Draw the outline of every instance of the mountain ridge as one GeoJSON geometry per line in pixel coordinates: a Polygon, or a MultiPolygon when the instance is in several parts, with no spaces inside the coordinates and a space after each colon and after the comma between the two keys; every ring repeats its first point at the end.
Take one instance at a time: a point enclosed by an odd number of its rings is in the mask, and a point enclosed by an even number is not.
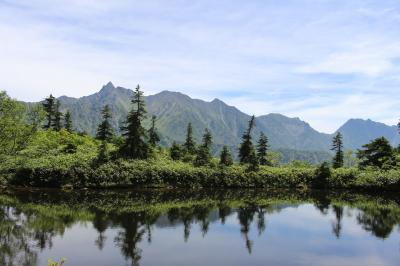
{"type": "MultiPolygon", "coordinates": [[[[152,114],[157,116],[157,125],[162,137],[162,144],[167,145],[174,141],[183,142],[185,136],[187,123],[191,122],[193,124],[195,140],[200,141],[204,128],[209,128],[214,137],[214,141],[217,146],[225,145],[236,147],[240,142],[241,136],[246,128],[250,116],[234,106],[229,105],[217,98],[209,102],[199,99],[194,99],[180,92],[164,90],[156,94],[145,97],[149,118],[152,114]]],[[[109,82],[96,93],[78,98],[69,97],[65,95],[57,98],[61,101],[62,111],[70,110],[76,129],[94,135],[101,118],[100,112],[104,105],[110,105],[113,116],[112,125],[117,133],[124,121],[127,113],[130,109],[130,100],[133,94],[132,90],[117,86],[109,82]]],[[[269,137],[271,148],[276,150],[283,149],[330,152],[331,141],[333,134],[322,133],[315,129],[308,123],[297,117],[291,118],[278,113],[272,113],[256,117],[256,126],[253,137],[257,138],[258,134],[262,131],[269,137]]],[[[386,136],[393,145],[398,145],[400,140],[395,126],[390,126],[367,119],[350,119],[335,132],[341,132],[344,136],[345,148],[354,150],[376,137],[386,136]]],[[[148,126],[148,120],[144,123],[148,126]]]]}

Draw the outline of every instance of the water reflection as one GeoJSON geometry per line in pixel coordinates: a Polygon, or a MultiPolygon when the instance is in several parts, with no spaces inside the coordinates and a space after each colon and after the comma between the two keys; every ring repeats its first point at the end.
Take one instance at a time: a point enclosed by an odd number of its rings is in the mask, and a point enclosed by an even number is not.
{"type": "MultiPolygon", "coordinates": [[[[106,245],[112,243],[112,247],[119,250],[126,263],[139,266],[144,257],[143,247],[152,245],[154,230],[163,230],[163,228],[173,228],[185,243],[190,243],[191,232],[197,228],[202,237],[206,239],[211,227],[218,225],[229,228],[226,221],[236,220],[237,225],[234,230],[240,234],[243,248],[252,256],[256,237],[263,237],[269,230],[267,226],[269,217],[289,209],[298,208],[312,204],[321,217],[329,217],[329,222],[326,224],[334,238],[339,240],[345,227],[343,223],[345,213],[355,221],[363,231],[378,239],[384,240],[390,237],[400,223],[400,212],[399,197],[392,195],[367,195],[346,193],[330,194],[325,193],[266,191],[219,191],[209,192],[205,191],[193,193],[178,191],[83,191],[65,192],[64,191],[4,191],[0,198],[0,265],[38,265],[43,251],[51,251],[54,246],[53,239],[64,235],[74,226],[82,224],[79,230],[86,230],[89,223],[97,232],[92,241],[93,245],[100,251],[105,252],[106,245]],[[108,229],[115,233],[107,234],[108,229]]],[[[191,264],[189,260],[184,265],[191,264]]],[[[298,238],[305,237],[298,234],[298,238]]],[[[310,227],[316,226],[310,223],[310,227]]],[[[48,258],[42,258],[42,262],[48,258]]]]}

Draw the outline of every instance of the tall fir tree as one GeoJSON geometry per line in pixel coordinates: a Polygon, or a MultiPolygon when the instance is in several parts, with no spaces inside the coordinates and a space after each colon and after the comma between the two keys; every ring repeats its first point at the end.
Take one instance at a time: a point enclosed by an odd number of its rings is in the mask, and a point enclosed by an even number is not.
{"type": "Polygon", "coordinates": [[[220,165],[222,165],[229,166],[233,164],[233,161],[232,156],[227,146],[223,146],[220,156],[220,165]]]}
{"type": "Polygon", "coordinates": [[[46,112],[46,122],[44,126],[42,127],[45,129],[51,129],[53,124],[55,108],[55,97],[50,94],[50,96],[46,98],[45,99],[43,103],[42,103],[44,111],[46,112]]]}
{"type": "Polygon", "coordinates": [[[108,145],[106,140],[102,140],[100,145],[97,157],[97,161],[99,164],[106,163],[110,158],[108,150],[108,145]]]}
{"type": "Polygon", "coordinates": [[[269,147],[268,143],[268,139],[266,135],[262,132],[261,131],[257,146],[257,156],[259,160],[260,165],[268,165],[269,163],[268,159],[267,158],[267,154],[269,147]]]}
{"type": "Polygon", "coordinates": [[[183,143],[183,148],[184,146],[186,152],[190,154],[194,154],[196,151],[196,144],[193,138],[193,132],[192,125],[189,121],[187,128],[186,139],[184,145],[183,143]]]}
{"type": "Polygon", "coordinates": [[[332,142],[332,146],[331,150],[334,151],[335,151],[335,155],[333,159],[333,168],[339,168],[343,167],[344,163],[343,141],[343,138],[341,133],[339,131],[334,137],[332,142]]]}
{"type": "Polygon", "coordinates": [[[174,141],[172,144],[171,148],[170,149],[170,156],[173,160],[177,160],[181,159],[182,155],[182,151],[181,146],[174,141]]]}
{"type": "Polygon", "coordinates": [[[114,135],[114,131],[111,125],[110,121],[111,117],[112,117],[111,112],[109,105],[105,105],[102,110],[101,112],[102,116],[102,121],[98,126],[96,136],[97,139],[108,142],[112,139],[114,135]]]}
{"type": "Polygon", "coordinates": [[[129,113],[125,122],[125,126],[121,127],[125,141],[120,150],[121,154],[126,157],[134,159],[144,159],[148,157],[149,147],[146,141],[147,136],[146,131],[142,124],[143,121],[146,117],[145,103],[143,97],[143,93],[140,89],[140,86],[138,85],[135,90],[131,103],[132,103],[132,109],[129,113]]]}
{"type": "Polygon", "coordinates": [[[202,139],[202,143],[200,147],[198,148],[196,156],[194,163],[197,166],[203,166],[209,164],[210,161],[212,156],[211,155],[211,151],[210,151],[212,143],[212,136],[209,130],[206,128],[202,139]]]}
{"type": "Polygon", "coordinates": [[[68,132],[72,132],[73,131],[73,127],[71,114],[69,110],[68,110],[65,115],[64,118],[64,127],[68,132]]]}
{"type": "Polygon", "coordinates": [[[254,148],[253,148],[250,153],[248,159],[248,165],[249,163],[248,170],[251,171],[255,171],[259,170],[259,159],[254,148]]]}
{"type": "Polygon", "coordinates": [[[61,106],[60,102],[57,100],[55,101],[54,112],[54,117],[52,126],[55,131],[59,131],[61,130],[63,126],[62,123],[63,115],[60,110],[60,106],[61,106]]]}
{"type": "Polygon", "coordinates": [[[255,116],[253,115],[249,121],[247,130],[245,132],[242,137],[242,142],[239,149],[239,158],[241,163],[250,163],[250,156],[252,156],[252,152],[254,152],[254,147],[252,142],[252,138],[251,134],[252,130],[255,126],[255,116]]]}
{"type": "Polygon", "coordinates": [[[157,132],[156,125],[156,121],[157,117],[154,115],[153,114],[151,121],[151,126],[149,130],[148,131],[149,140],[149,144],[154,147],[155,147],[160,140],[159,136],[157,132]]]}

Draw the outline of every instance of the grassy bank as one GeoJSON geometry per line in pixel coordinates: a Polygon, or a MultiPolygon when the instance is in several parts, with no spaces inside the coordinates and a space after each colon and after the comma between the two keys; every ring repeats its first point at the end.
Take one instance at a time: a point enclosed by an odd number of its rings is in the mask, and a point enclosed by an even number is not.
{"type": "MultiPolygon", "coordinates": [[[[250,171],[247,165],[235,163],[231,166],[220,166],[217,159],[213,159],[209,165],[198,167],[193,166],[192,162],[175,161],[170,159],[168,150],[159,148],[153,150],[149,160],[139,160],[117,159],[102,163],[96,162],[100,142],[88,136],[81,136],[63,131],[59,132],[49,131],[39,131],[30,141],[26,148],[12,156],[2,156],[0,167],[0,182],[4,185],[38,187],[59,187],[68,186],[77,188],[88,187],[126,187],[139,186],[206,187],[252,187],[285,188],[322,186],[330,188],[385,189],[400,189],[400,169],[386,170],[373,169],[363,170],[352,168],[331,169],[329,174],[321,175],[315,166],[260,166],[257,171],[250,171]]],[[[109,143],[108,151],[112,152],[116,147],[109,143]]]]}

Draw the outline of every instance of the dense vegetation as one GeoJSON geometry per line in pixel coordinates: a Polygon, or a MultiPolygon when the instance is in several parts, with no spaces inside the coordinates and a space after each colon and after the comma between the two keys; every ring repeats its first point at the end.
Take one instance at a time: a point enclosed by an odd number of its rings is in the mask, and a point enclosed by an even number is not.
{"type": "Polygon", "coordinates": [[[269,150],[269,138],[262,131],[257,141],[253,143],[252,130],[257,127],[255,116],[251,118],[242,136],[242,142],[238,149],[240,162],[233,162],[232,151],[228,146],[221,147],[219,160],[213,156],[213,137],[210,131],[205,127],[201,144],[195,144],[192,123],[187,125],[186,139],[184,143],[175,143],[167,148],[158,146],[160,138],[157,128],[157,117],[152,117],[150,127],[145,128],[146,108],[142,92],[138,86],[132,98],[131,110],[121,128],[122,136],[116,136],[110,122],[111,116],[108,105],[104,107],[101,113],[96,138],[74,131],[70,112],[61,113],[60,102],[50,95],[43,103],[43,107],[37,106],[27,111],[24,106],[9,97],[4,93],[0,93],[0,182],[5,185],[52,187],[100,187],[123,186],[163,186],[186,187],[302,187],[392,189],[400,189],[400,161],[399,150],[390,146],[389,142],[383,138],[379,138],[366,145],[357,152],[357,160],[351,153],[343,151],[342,135],[338,134],[333,138],[332,149],[336,154],[331,165],[326,163],[316,167],[305,162],[295,161],[287,165],[280,165],[277,154],[269,150]]]}

